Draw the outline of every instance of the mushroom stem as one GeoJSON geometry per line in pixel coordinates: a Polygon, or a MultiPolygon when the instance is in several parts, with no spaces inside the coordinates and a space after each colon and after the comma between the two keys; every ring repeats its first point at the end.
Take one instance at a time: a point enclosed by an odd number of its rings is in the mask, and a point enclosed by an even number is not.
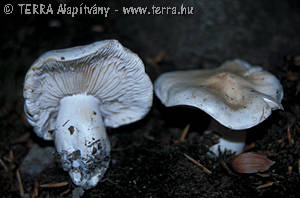
{"type": "MultiPolygon", "coordinates": [[[[236,155],[240,154],[243,150],[245,146],[245,142],[246,134],[244,133],[235,132],[233,131],[230,135],[225,133],[221,134],[221,136],[218,143],[210,147],[209,150],[215,154],[217,156],[219,156],[219,152],[224,153],[222,152],[229,151],[230,151],[236,155]]],[[[220,134],[220,132],[217,133],[220,134]]]]}
{"type": "Polygon", "coordinates": [[[57,116],[55,138],[55,143],[57,151],[60,156],[62,165],[64,170],[69,172],[69,174],[75,184],[86,189],[90,188],[96,185],[103,176],[109,164],[110,148],[110,143],[106,133],[105,128],[99,108],[100,102],[98,99],[92,96],[80,94],[81,95],[65,96],[60,102],[60,108],[57,116]]]}
{"type": "Polygon", "coordinates": [[[206,133],[215,133],[219,135],[220,136],[219,141],[220,142],[210,147],[209,150],[215,154],[217,156],[219,156],[219,152],[224,153],[222,152],[229,151],[230,151],[236,155],[240,154],[243,150],[245,146],[246,134],[246,132],[242,130],[233,130],[225,127],[220,124],[214,120],[212,120],[209,126],[210,130],[205,132],[206,133]]]}

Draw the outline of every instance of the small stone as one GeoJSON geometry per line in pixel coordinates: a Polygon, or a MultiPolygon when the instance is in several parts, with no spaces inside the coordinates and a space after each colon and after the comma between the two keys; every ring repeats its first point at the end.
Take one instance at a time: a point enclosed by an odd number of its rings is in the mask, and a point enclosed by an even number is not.
{"type": "Polygon", "coordinates": [[[21,173],[26,174],[32,176],[37,176],[46,168],[51,167],[55,164],[55,160],[54,156],[55,150],[53,147],[48,147],[42,148],[35,144],[32,147],[23,161],[21,165],[21,173]]]}
{"type": "Polygon", "coordinates": [[[72,192],[72,198],[81,198],[79,197],[83,196],[84,192],[83,188],[79,187],[75,188],[72,192]]]}

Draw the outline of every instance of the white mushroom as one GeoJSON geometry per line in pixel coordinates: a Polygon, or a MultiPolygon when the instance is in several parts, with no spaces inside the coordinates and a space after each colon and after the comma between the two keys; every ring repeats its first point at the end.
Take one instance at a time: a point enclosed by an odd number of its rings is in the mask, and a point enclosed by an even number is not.
{"type": "Polygon", "coordinates": [[[151,81],[145,72],[143,63],[137,55],[124,47],[117,40],[105,40],[88,45],[59,50],[49,51],[36,60],[27,73],[24,86],[25,112],[27,119],[32,126],[37,135],[47,140],[55,140],[56,149],[60,156],[63,168],[68,172],[75,184],[87,189],[96,185],[108,168],[110,155],[110,143],[104,127],[116,127],[134,122],[142,118],[149,110],[152,104],[153,89],[151,81]]]}
{"type": "MultiPolygon", "coordinates": [[[[272,110],[278,109],[282,109],[281,101],[283,97],[283,89],[278,79],[267,71],[263,71],[261,67],[249,65],[247,62],[238,59],[226,62],[218,68],[209,70],[177,71],[163,74],[155,81],[155,93],[164,105],[168,106],[185,105],[196,107],[207,113],[221,124],[230,129],[235,130],[242,130],[250,128],[262,122],[270,115],[272,110]]],[[[238,154],[243,147],[245,135],[236,135],[235,140],[231,142],[232,135],[220,132],[223,137],[220,141],[221,145],[221,150],[226,149],[227,146],[222,145],[229,143],[238,147],[234,149],[238,154]]],[[[212,148],[214,153],[217,149],[212,148]]]]}

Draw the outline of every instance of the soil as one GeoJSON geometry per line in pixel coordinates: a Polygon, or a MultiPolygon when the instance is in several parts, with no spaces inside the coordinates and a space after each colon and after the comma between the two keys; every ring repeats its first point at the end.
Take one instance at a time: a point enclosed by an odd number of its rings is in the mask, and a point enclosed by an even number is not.
{"type": "MultiPolygon", "coordinates": [[[[275,75],[281,81],[284,91],[282,103],[285,111],[277,110],[265,121],[247,131],[247,144],[252,145],[249,151],[263,154],[276,163],[263,173],[245,174],[236,173],[231,166],[232,153],[225,153],[218,158],[208,157],[207,152],[212,140],[203,135],[209,124],[211,118],[205,113],[193,108],[183,107],[166,108],[155,96],[152,109],[145,118],[135,123],[115,129],[107,128],[112,146],[111,161],[110,166],[102,181],[94,188],[86,191],[82,197],[236,197],[300,197],[300,118],[300,48],[299,27],[295,26],[300,19],[300,7],[297,0],[264,3],[245,1],[245,5],[237,4],[234,10],[245,10],[233,16],[229,5],[211,4],[205,1],[210,9],[210,15],[202,14],[204,23],[225,22],[221,27],[203,28],[198,20],[199,15],[177,17],[172,20],[172,16],[126,16],[115,14],[107,18],[91,15],[85,15],[73,17],[62,15],[23,15],[16,13],[9,15],[1,15],[0,78],[0,176],[0,197],[19,197],[21,192],[17,174],[22,162],[34,143],[42,147],[54,146],[53,142],[49,142],[39,139],[24,119],[22,94],[24,77],[29,67],[38,56],[49,50],[69,47],[110,38],[118,39],[123,44],[140,55],[145,64],[146,71],[153,82],[162,72],[180,69],[214,68],[227,59],[235,57],[243,58],[252,63],[260,65],[275,75]],[[212,173],[210,174],[190,161],[185,154],[198,161],[212,173]],[[178,141],[186,125],[191,125],[184,142],[178,141]],[[222,30],[232,28],[232,34],[224,35],[222,30]],[[198,32],[206,38],[202,39],[197,37],[198,32]],[[174,31],[174,35],[170,34],[170,29],[174,31]],[[239,35],[238,31],[247,33],[239,35]],[[230,21],[231,17],[238,21],[230,21]],[[192,31],[190,37],[185,36],[192,31]],[[222,35],[222,39],[214,40],[222,35]],[[252,23],[248,31],[247,26],[252,23]]],[[[35,183],[42,184],[64,182],[69,183],[61,187],[49,188],[36,188],[39,197],[72,197],[72,192],[75,188],[66,172],[63,172],[58,160],[53,167],[45,169],[40,175],[32,177],[20,174],[25,197],[31,197],[34,192],[35,183]]],[[[115,7],[121,6],[116,0],[104,5],[115,7]]],[[[203,9],[196,1],[188,1],[193,5],[203,9]]],[[[57,6],[62,1],[56,1],[52,4],[57,6]]],[[[4,6],[1,2],[1,11],[4,6]]]]}

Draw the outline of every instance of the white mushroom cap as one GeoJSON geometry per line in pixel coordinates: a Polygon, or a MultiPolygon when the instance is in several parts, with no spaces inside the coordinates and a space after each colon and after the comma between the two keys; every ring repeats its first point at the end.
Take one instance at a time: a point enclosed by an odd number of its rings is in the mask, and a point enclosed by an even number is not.
{"type": "Polygon", "coordinates": [[[91,95],[99,99],[100,103],[99,107],[104,120],[105,126],[114,127],[134,122],[142,118],[149,110],[152,104],[152,84],[149,78],[145,72],[143,63],[137,55],[121,45],[117,40],[106,40],[87,45],[65,49],[50,51],[44,54],[33,63],[26,76],[24,87],[25,109],[26,116],[29,122],[34,128],[35,132],[41,137],[48,140],[53,139],[53,132],[55,129],[55,124],[60,101],[63,97],[78,94],[82,94],[91,95]]]}
{"type": "Polygon", "coordinates": [[[267,71],[263,71],[261,67],[253,66],[242,60],[238,59],[226,62],[218,68],[209,70],[179,71],[171,72],[163,74],[155,81],[155,93],[164,105],[168,106],[185,105],[196,107],[207,113],[221,124],[231,129],[240,130],[250,128],[262,122],[270,115],[272,110],[278,109],[282,109],[281,101],[283,97],[283,89],[278,79],[267,71]]]}

